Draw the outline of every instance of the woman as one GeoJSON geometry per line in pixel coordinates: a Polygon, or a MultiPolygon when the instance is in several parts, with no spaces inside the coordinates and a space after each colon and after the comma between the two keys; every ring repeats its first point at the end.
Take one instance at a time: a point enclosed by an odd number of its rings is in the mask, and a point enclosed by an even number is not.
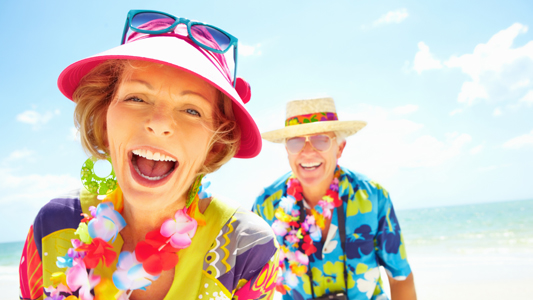
{"type": "Polygon", "coordinates": [[[281,246],[280,263],[281,271],[277,289],[284,295],[284,299],[366,299],[387,300],[380,277],[379,265],[384,266],[389,276],[392,299],[416,299],[413,276],[408,263],[399,225],[388,192],[380,185],[366,177],[338,165],[346,144],[345,138],[356,133],[367,124],[361,121],[338,121],[334,101],[330,97],[305,100],[297,100],[287,103],[285,128],[263,133],[262,137],[268,141],[285,144],[292,172],[284,175],[267,188],[256,200],[254,210],[271,225],[281,246]]]}
{"type": "Polygon", "coordinates": [[[249,158],[257,155],[261,147],[260,137],[255,123],[243,106],[250,98],[249,86],[244,80],[235,77],[237,39],[216,27],[153,11],[130,11],[127,18],[121,46],[71,64],[60,75],[58,85],[64,95],[76,103],[75,116],[84,149],[93,156],[83,166],[81,174],[85,189],[78,193],[52,200],[42,208],[30,230],[22,256],[20,269],[21,299],[163,299],[271,299],[276,274],[277,246],[268,226],[252,213],[239,209],[210,196],[201,183],[202,175],[215,171],[232,157],[249,158]],[[100,178],[91,171],[96,158],[107,159],[113,164],[113,173],[107,178],[100,178]],[[96,194],[108,195],[101,202],[96,194]]]}

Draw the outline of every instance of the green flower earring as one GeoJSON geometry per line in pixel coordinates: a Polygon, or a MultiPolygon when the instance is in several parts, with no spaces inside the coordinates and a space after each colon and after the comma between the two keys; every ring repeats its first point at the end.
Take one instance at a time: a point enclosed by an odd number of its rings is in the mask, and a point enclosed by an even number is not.
{"type": "Polygon", "coordinates": [[[115,173],[113,169],[112,164],[110,157],[107,157],[107,161],[111,164],[111,173],[105,178],[97,176],[94,171],[94,166],[98,158],[93,156],[86,160],[82,167],[81,172],[81,180],[84,187],[90,192],[97,195],[107,195],[114,191],[117,187],[117,183],[115,173]]]}

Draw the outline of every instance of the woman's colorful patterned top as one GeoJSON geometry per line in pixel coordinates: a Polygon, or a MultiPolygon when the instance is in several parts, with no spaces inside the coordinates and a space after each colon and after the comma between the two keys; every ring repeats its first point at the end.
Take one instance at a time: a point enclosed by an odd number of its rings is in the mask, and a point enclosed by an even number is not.
{"type": "MultiPolygon", "coordinates": [[[[208,224],[199,229],[190,247],[179,252],[179,261],[175,270],[174,281],[165,299],[264,299],[272,299],[273,297],[278,268],[278,246],[273,234],[268,225],[251,212],[241,209],[233,208],[215,197],[204,213],[208,224]]],[[[88,198],[86,190],[61,198],[53,199],[41,209],[27,237],[20,264],[20,279],[21,299],[43,299],[48,297],[43,288],[55,283],[52,274],[62,270],[56,264],[58,256],[65,256],[67,251],[71,246],[71,239],[77,238],[74,233],[82,218],[81,213],[88,213],[88,208],[98,203],[95,197],[88,198]]],[[[123,241],[120,234],[113,244],[120,252],[123,241]]],[[[113,265],[107,272],[113,272],[116,265],[113,265]]]]}
{"type": "MultiPolygon", "coordinates": [[[[346,234],[347,284],[349,291],[348,295],[350,300],[363,299],[388,299],[383,290],[379,269],[379,265],[384,266],[388,274],[396,280],[403,280],[412,272],[407,261],[405,248],[400,229],[388,192],[378,184],[370,180],[363,175],[341,168],[341,173],[339,181],[339,196],[343,203],[345,214],[346,234]]],[[[332,292],[344,291],[345,287],[344,268],[344,256],[338,231],[338,221],[336,207],[332,213],[332,219],[327,238],[325,242],[313,242],[318,251],[309,256],[309,266],[312,271],[315,296],[319,297],[332,292]]],[[[275,211],[279,206],[282,198],[287,196],[287,180],[293,173],[287,173],[262,192],[254,205],[253,210],[271,225],[276,221],[275,211]]],[[[306,273],[300,277],[294,275],[287,269],[288,265],[286,260],[280,263],[284,286],[287,291],[283,299],[303,300],[312,298],[309,281],[309,277],[306,273]]],[[[283,238],[278,236],[278,241],[282,247],[286,242],[283,238]]]]}

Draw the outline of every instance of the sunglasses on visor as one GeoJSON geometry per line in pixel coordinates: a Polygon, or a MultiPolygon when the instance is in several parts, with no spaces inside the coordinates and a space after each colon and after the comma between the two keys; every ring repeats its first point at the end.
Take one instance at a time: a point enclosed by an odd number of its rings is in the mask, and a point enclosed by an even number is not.
{"type": "Polygon", "coordinates": [[[332,140],[337,137],[331,137],[327,135],[314,135],[312,136],[303,136],[290,138],[285,141],[286,147],[288,151],[292,154],[297,154],[301,152],[305,146],[306,142],[309,141],[312,147],[316,150],[320,152],[325,152],[331,149],[332,144],[332,140]]]}
{"type": "Polygon", "coordinates": [[[161,34],[172,33],[179,24],[186,25],[189,38],[198,46],[210,52],[216,60],[230,83],[235,87],[236,82],[237,54],[238,39],[232,35],[221,29],[214,26],[194,21],[184,18],[179,18],[169,14],[162,12],[150,10],[129,10],[122,37],[121,44],[124,44],[135,32],[147,34],[161,34]],[[233,52],[229,50],[233,47],[233,52]]]}

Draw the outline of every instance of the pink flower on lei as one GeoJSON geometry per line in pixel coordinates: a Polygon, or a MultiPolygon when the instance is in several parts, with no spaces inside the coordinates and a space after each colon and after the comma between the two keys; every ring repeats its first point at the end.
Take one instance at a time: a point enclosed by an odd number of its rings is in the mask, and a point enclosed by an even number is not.
{"type": "Polygon", "coordinates": [[[68,287],[72,290],[75,291],[79,289],[79,300],[92,300],[93,298],[91,291],[100,281],[100,276],[93,275],[93,271],[91,270],[87,274],[87,269],[85,264],[81,258],[75,258],[73,261],[73,267],[69,268],[66,274],[67,282],[68,287]]]}
{"type": "Polygon", "coordinates": [[[288,232],[288,228],[290,227],[288,223],[280,221],[281,220],[275,220],[273,224],[272,223],[272,228],[275,234],[282,237],[286,235],[288,232]]]}
{"type": "Polygon", "coordinates": [[[335,203],[322,200],[321,199],[318,203],[318,204],[322,209],[323,216],[328,219],[331,219],[331,209],[335,208],[334,207],[334,204],[335,203]]]}
{"type": "Polygon", "coordinates": [[[294,261],[299,263],[303,265],[308,265],[309,263],[309,259],[307,255],[298,250],[294,251],[296,252],[291,252],[287,253],[287,259],[290,261],[294,261]]]}
{"type": "Polygon", "coordinates": [[[166,237],[170,237],[170,243],[172,247],[179,249],[187,248],[191,243],[191,238],[195,235],[197,227],[197,221],[189,216],[186,208],[177,211],[173,219],[169,219],[162,224],[160,234],[166,237]]]}
{"type": "Polygon", "coordinates": [[[297,231],[295,230],[291,230],[288,235],[285,236],[285,239],[291,244],[298,243],[300,239],[297,235],[297,231]]]}

